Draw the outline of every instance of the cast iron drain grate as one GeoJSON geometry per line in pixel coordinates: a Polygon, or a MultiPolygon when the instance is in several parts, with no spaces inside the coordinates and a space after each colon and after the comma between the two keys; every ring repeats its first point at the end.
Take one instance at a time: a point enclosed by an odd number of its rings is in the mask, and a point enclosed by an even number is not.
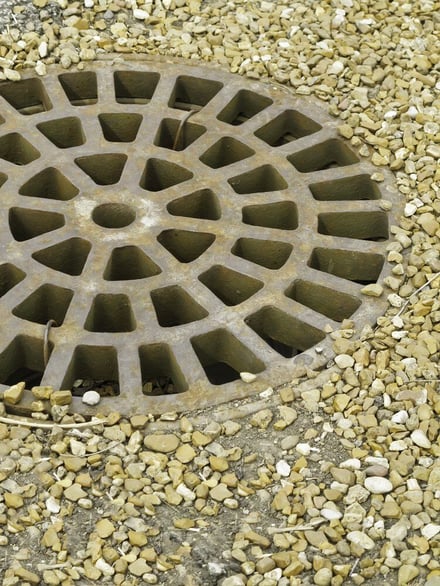
{"type": "MultiPolygon", "coordinates": [[[[387,271],[384,259],[391,220],[381,200],[395,198],[391,176],[379,185],[370,178],[375,169],[337,136],[336,123],[314,105],[279,88],[245,80],[222,71],[162,61],[129,61],[116,64],[101,62],[89,65],[85,71],[61,73],[54,68],[43,80],[30,77],[16,83],[0,83],[1,233],[0,283],[2,335],[0,346],[0,390],[24,379],[27,389],[40,384],[74,391],[74,409],[87,414],[94,410],[81,402],[81,394],[94,387],[102,396],[99,412],[117,409],[124,413],[189,410],[242,397],[288,381],[310,368],[322,366],[332,357],[331,341],[326,338],[327,325],[337,330],[344,319],[351,317],[357,325],[374,322],[384,303],[361,296],[361,287],[382,278],[387,271]],[[239,379],[243,371],[258,375],[251,385],[239,379]]],[[[27,391],[23,405],[31,406],[32,394],[27,391]]]]}

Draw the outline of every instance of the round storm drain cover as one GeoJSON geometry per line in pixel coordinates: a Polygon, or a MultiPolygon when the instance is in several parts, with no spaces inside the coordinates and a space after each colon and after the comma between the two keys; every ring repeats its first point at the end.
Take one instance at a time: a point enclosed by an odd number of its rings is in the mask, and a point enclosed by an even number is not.
{"type": "MultiPolygon", "coordinates": [[[[395,192],[391,175],[379,184],[371,178],[376,169],[336,134],[337,123],[307,99],[273,86],[254,82],[217,70],[171,62],[135,60],[117,63],[97,62],[75,73],[52,69],[45,78],[27,77],[16,83],[0,83],[1,226],[0,231],[0,312],[2,327],[0,346],[0,390],[23,380],[27,389],[43,385],[72,390],[76,412],[91,413],[80,397],[93,388],[102,396],[98,411],[118,410],[124,413],[189,410],[238,398],[286,382],[308,369],[323,366],[332,356],[331,342],[325,334],[349,317],[359,326],[373,322],[384,305],[361,294],[363,286],[381,280],[388,270],[385,261],[391,219],[383,200],[394,201],[395,192]],[[242,381],[244,372],[256,375],[252,383],[242,381]]],[[[31,404],[34,395],[26,390],[23,404],[31,404]]]]}

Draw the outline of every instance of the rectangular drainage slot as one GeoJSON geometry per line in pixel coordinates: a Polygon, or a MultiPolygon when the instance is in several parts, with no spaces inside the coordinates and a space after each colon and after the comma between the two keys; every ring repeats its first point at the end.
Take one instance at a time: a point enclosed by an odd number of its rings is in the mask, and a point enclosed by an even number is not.
{"type": "Polygon", "coordinates": [[[240,125],[248,120],[272,104],[274,102],[269,98],[248,90],[240,90],[221,112],[217,117],[220,120],[235,126],[240,125]]]}
{"type": "Polygon", "coordinates": [[[181,120],[166,118],[161,123],[155,137],[154,144],[161,147],[178,151],[182,151],[186,148],[206,132],[206,127],[188,122],[183,123],[181,120]]]}
{"type": "Polygon", "coordinates": [[[127,104],[145,104],[150,101],[155,91],[160,78],[159,74],[155,72],[116,71],[114,74],[115,98],[118,103],[127,104]]]}
{"type": "Polygon", "coordinates": [[[94,332],[129,332],[136,329],[136,323],[128,296],[124,294],[99,294],[95,297],[84,326],[86,330],[94,332]]]}
{"type": "Polygon", "coordinates": [[[277,352],[286,358],[290,358],[310,348],[324,339],[325,334],[321,331],[276,308],[272,306],[267,306],[245,319],[248,326],[252,329],[267,343],[277,352]]]}
{"type": "Polygon", "coordinates": [[[318,232],[327,235],[373,241],[383,241],[387,239],[389,235],[388,230],[388,221],[386,212],[339,212],[334,213],[324,213],[318,215],[318,232]]]}
{"type": "Polygon", "coordinates": [[[59,75],[58,78],[63,89],[67,97],[73,106],[83,106],[95,104],[98,100],[97,82],[96,73],[92,72],[77,72],[75,73],[67,73],[59,75]]]}
{"type": "Polygon", "coordinates": [[[273,166],[267,164],[229,179],[228,182],[237,194],[246,194],[268,192],[287,189],[288,185],[284,178],[281,175],[273,166]]]}
{"type": "Polygon", "coordinates": [[[350,165],[359,162],[358,158],[349,148],[345,146],[343,142],[337,139],[331,139],[322,143],[315,145],[304,150],[293,154],[287,157],[288,161],[301,173],[307,173],[338,167],[350,165]]]}
{"type": "Polygon", "coordinates": [[[369,253],[365,253],[354,251],[329,249],[323,248],[315,248],[307,264],[313,268],[364,285],[376,282],[382,269],[384,262],[384,258],[379,254],[369,253]]]}
{"type": "Polygon", "coordinates": [[[229,306],[233,306],[238,305],[252,296],[264,286],[263,282],[249,276],[220,265],[215,265],[199,276],[199,280],[217,296],[224,303],[229,306]]]}
{"type": "Polygon", "coordinates": [[[50,110],[52,105],[40,79],[27,79],[16,82],[6,83],[0,85],[0,95],[6,100],[19,112],[23,115],[30,115],[50,110]]]}
{"type": "Polygon", "coordinates": [[[143,394],[153,396],[181,393],[186,391],[188,386],[181,370],[173,354],[168,345],[164,344],[150,344],[139,347],[139,355],[141,367],[143,394]]]}
{"type": "Polygon", "coordinates": [[[306,281],[298,279],[285,291],[285,295],[289,298],[313,310],[318,312],[335,321],[340,322],[349,317],[360,307],[361,301],[355,297],[330,288],[306,281]]]}
{"type": "Polygon", "coordinates": [[[99,346],[79,345],[75,349],[64,379],[62,384],[62,388],[71,389],[74,395],[81,396],[88,390],[94,389],[102,396],[119,394],[117,353],[115,347],[105,346],[99,346]]]}
{"type": "Polygon", "coordinates": [[[175,108],[183,110],[199,110],[209,102],[222,88],[223,84],[216,81],[189,76],[180,76],[177,79],[169,101],[169,106],[175,108]]]}
{"type": "Polygon", "coordinates": [[[55,320],[57,326],[60,326],[63,322],[67,311],[73,296],[73,291],[69,289],[60,287],[52,284],[46,284],[41,286],[37,289],[21,303],[13,309],[13,314],[23,319],[36,323],[46,325],[50,319],[55,320]]]}
{"type": "Polygon", "coordinates": [[[151,297],[159,324],[163,327],[171,327],[185,324],[200,320],[207,316],[208,312],[200,305],[180,286],[175,285],[173,286],[165,287],[151,291],[151,297]]]}
{"type": "Polygon", "coordinates": [[[284,230],[295,230],[298,226],[298,218],[297,207],[295,203],[290,201],[281,201],[268,204],[245,206],[242,210],[242,221],[246,224],[277,229],[284,230]]]}
{"type": "Polygon", "coordinates": [[[319,124],[295,110],[287,110],[259,129],[255,133],[256,136],[271,146],[276,147],[281,146],[295,140],[314,133],[318,131],[322,128],[319,124]]]}
{"type": "Polygon", "coordinates": [[[253,353],[228,331],[224,329],[219,329],[208,333],[197,336],[191,339],[191,343],[196,354],[211,384],[216,385],[220,385],[240,379],[240,372],[245,372],[258,373],[264,370],[265,366],[263,362],[255,357],[253,353]]]}
{"type": "Polygon", "coordinates": [[[365,174],[356,176],[322,182],[309,185],[309,188],[314,198],[319,201],[346,201],[369,200],[376,200],[381,198],[381,194],[377,184],[372,181],[369,175],[365,174]]]}
{"type": "MultiPolygon", "coordinates": [[[[3,352],[0,356],[0,371],[1,375],[0,382],[6,385],[13,385],[20,382],[25,382],[27,390],[41,383],[44,370],[43,341],[29,336],[20,335],[15,338],[3,352]]],[[[49,343],[49,350],[52,351],[53,345],[49,343]]]]}
{"type": "Polygon", "coordinates": [[[4,263],[0,265],[0,297],[1,297],[23,280],[26,276],[24,272],[16,266],[9,263],[4,263]]]}

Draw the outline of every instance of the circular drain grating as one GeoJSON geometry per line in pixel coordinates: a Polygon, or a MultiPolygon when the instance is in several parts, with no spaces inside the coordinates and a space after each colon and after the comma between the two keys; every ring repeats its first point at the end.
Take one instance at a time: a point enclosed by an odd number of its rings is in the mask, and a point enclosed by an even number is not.
{"type": "MultiPolygon", "coordinates": [[[[44,79],[29,77],[17,83],[0,83],[1,232],[0,287],[0,313],[3,326],[0,347],[0,389],[23,380],[27,389],[40,385],[73,390],[75,410],[90,413],[79,397],[93,387],[103,396],[98,411],[120,410],[125,413],[188,410],[244,396],[303,374],[305,368],[321,367],[332,357],[331,342],[325,335],[326,325],[338,330],[343,319],[351,317],[358,326],[373,321],[384,305],[361,295],[362,287],[385,276],[384,252],[389,239],[390,218],[381,200],[395,198],[391,177],[378,184],[371,179],[374,168],[337,137],[336,122],[310,103],[279,89],[220,71],[164,61],[132,61],[121,64],[96,63],[77,73],[54,70],[44,79]],[[246,385],[240,378],[242,371],[257,374],[255,382],[246,385]]],[[[32,394],[27,392],[23,403],[30,406],[32,394]]]]}

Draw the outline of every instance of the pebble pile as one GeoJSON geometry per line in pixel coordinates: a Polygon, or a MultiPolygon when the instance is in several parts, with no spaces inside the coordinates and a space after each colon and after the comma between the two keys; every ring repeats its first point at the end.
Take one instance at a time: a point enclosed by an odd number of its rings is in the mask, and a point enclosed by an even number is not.
{"type": "Polygon", "coordinates": [[[23,389],[11,388],[0,405],[0,571],[3,586],[42,584],[68,586],[78,584],[220,586],[338,586],[343,584],[440,585],[440,402],[438,361],[440,346],[440,233],[439,160],[440,154],[438,3],[432,1],[338,0],[315,2],[160,0],[85,0],[81,2],[37,0],[14,3],[0,38],[0,79],[19,79],[22,68],[31,67],[41,76],[51,62],[73,70],[107,52],[169,55],[215,63],[240,74],[282,84],[300,94],[317,96],[340,122],[339,132],[377,166],[376,180],[381,181],[381,167],[391,167],[406,207],[387,252],[394,269],[383,284],[366,287],[365,295],[386,296],[390,307],[374,326],[356,332],[348,319],[332,336],[335,353],[334,364],[321,373],[313,372],[280,390],[269,389],[252,401],[231,406],[230,415],[220,417],[217,410],[184,416],[170,414],[155,423],[148,415],[125,418],[115,412],[102,423],[84,422],[77,415],[67,415],[69,396],[53,395],[53,422],[22,426],[12,423],[4,405],[15,401],[23,389]],[[239,409],[249,413],[238,420],[239,409]]]}

